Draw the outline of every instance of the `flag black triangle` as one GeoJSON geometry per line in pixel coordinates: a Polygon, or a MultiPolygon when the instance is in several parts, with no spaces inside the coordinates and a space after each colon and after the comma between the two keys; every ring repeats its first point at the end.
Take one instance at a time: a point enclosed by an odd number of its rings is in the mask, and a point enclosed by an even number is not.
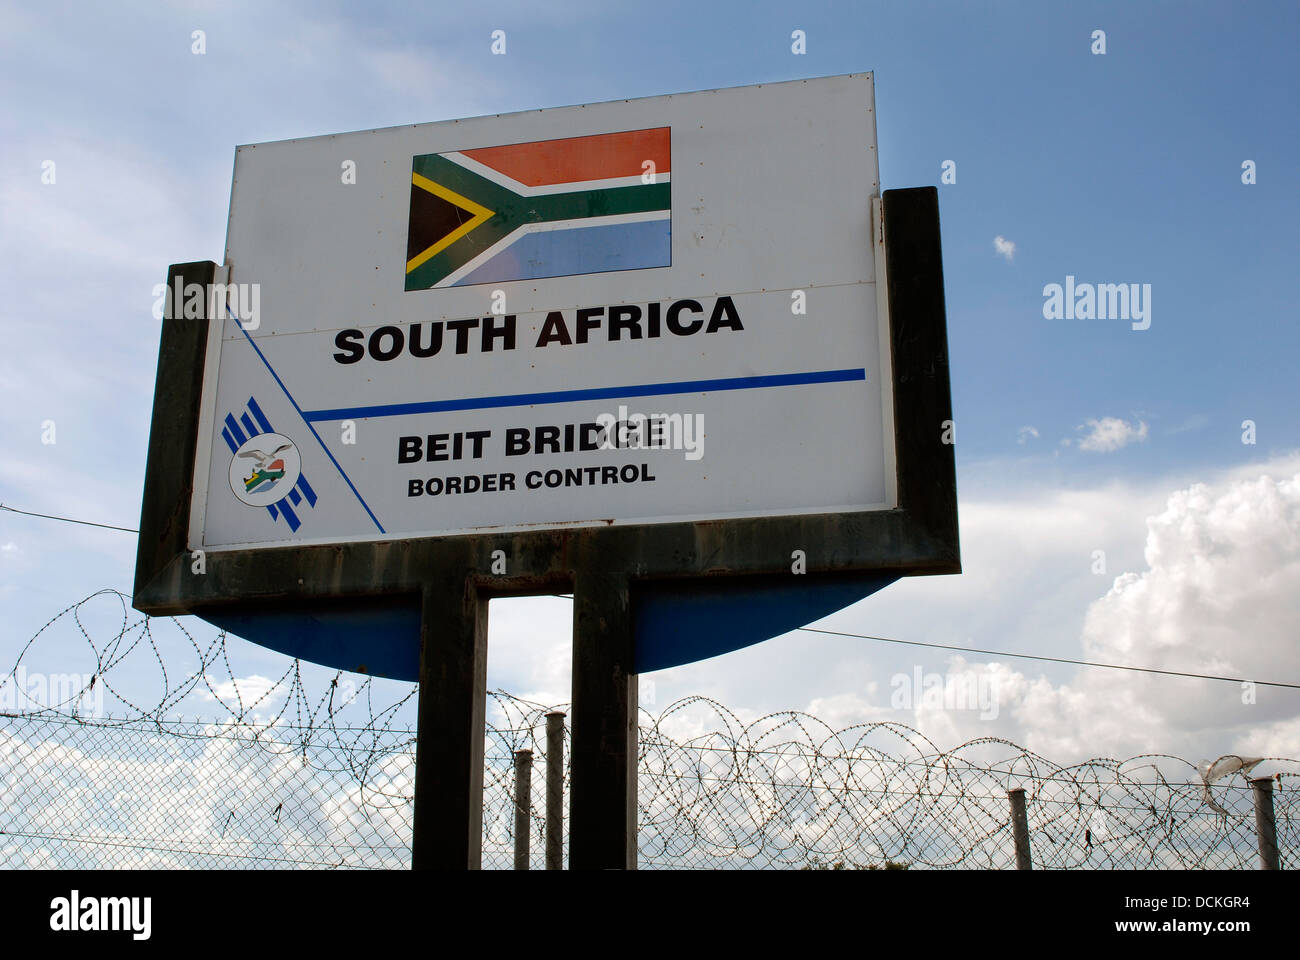
{"type": "Polygon", "coordinates": [[[412,183],[410,200],[407,255],[409,261],[472,219],[474,215],[469,211],[412,183]]]}

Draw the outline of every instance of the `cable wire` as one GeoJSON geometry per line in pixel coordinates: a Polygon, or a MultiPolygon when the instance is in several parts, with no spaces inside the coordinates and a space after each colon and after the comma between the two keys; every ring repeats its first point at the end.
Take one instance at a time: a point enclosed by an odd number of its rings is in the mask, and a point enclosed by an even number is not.
{"type": "Polygon", "coordinates": [[[1249,682],[1262,685],[1294,689],[1300,689],[1300,684],[1288,682],[1255,680],[1133,666],[992,650],[928,642],[905,640],[807,627],[799,627],[800,631],[818,633],[852,638],[943,649],[993,656],[1028,659],[1066,664],[1140,672],[1162,675],[1240,683],[1249,682]]]}
{"type": "Polygon", "coordinates": [[[28,516],[50,519],[66,522],[134,533],[139,533],[138,529],[81,520],[55,515],[50,515],[22,510],[0,503],[0,510],[28,516]]]}
{"type": "MultiPolygon", "coordinates": [[[[929,642],[906,640],[800,626],[799,631],[851,638],[973,653],[982,655],[1024,659],[1088,667],[1112,669],[1160,675],[1238,683],[1253,683],[1258,685],[1300,690],[1300,683],[1248,679],[1135,666],[1001,651],[929,642]]],[[[139,533],[136,529],[20,510],[0,503],[0,510],[31,516],[134,533],[139,533]]],[[[552,594],[556,598],[572,599],[572,594],[552,594]]]]}

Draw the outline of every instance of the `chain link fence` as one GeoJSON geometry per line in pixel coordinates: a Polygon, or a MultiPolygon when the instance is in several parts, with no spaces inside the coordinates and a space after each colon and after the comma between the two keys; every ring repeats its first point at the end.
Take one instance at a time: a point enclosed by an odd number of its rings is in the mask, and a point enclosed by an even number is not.
{"type": "MultiPolygon", "coordinates": [[[[861,725],[823,735],[816,717],[790,712],[681,740],[663,730],[675,713],[703,706],[735,722],[722,706],[695,699],[678,702],[641,727],[639,861],[645,868],[1014,868],[1008,784],[1025,788],[1034,866],[1054,868],[1256,868],[1258,861],[1251,787],[1242,780],[1209,787],[1225,815],[1209,808],[1196,767],[1175,757],[1152,756],[1057,766],[1006,741],[985,739],[940,753],[914,730],[895,723],[861,725]],[[1000,761],[984,759],[992,748],[1005,754],[1000,761]]],[[[0,715],[0,866],[7,868],[402,868],[409,865],[415,739],[411,730],[337,727],[322,729],[148,720],[102,721],[43,715],[0,715]]],[[[545,709],[498,693],[492,698],[524,723],[489,729],[485,746],[484,867],[509,869],[515,848],[513,754],[530,748],[545,773],[545,709]]],[[[1290,760],[1274,804],[1283,868],[1295,866],[1297,831],[1294,784],[1300,765],[1290,760]]],[[[535,788],[530,806],[532,867],[543,867],[544,794],[535,788]]]]}
{"type": "MultiPolygon", "coordinates": [[[[1052,868],[1188,868],[1253,869],[1258,865],[1251,786],[1244,780],[1206,785],[1194,764],[1175,757],[1158,755],[1057,765],[1005,739],[984,738],[944,751],[913,729],[898,723],[865,723],[837,730],[804,712],[782,712],[745,724],[719,704],[697,698],[675,703],[641,731],[639,849],[646,866],[825,868],[1015,868],[1009,790],[1024,788],[1034,866],[1052,868]],[[707,732],[679,741],[668,735],[675,712],[701,711],[707,732]],[[1204,802],[1207,789],[1227,815],[1215,812],[1204,802]]],[[[1281,790],[1276,813],[1285,866],[1293,862],[1297,853],[1292,792],[1281,790]]],[[[1291,777],[1300,772],[1300,762],[1279,761],[1291,777]]]]}
{"type": "MultiPolygon", "coordinates": [[[[1255,869],[1260,864],[1249,766],[1221,780],[1178,757],[1159,754],[1058,765],[1007,740],[986,737],[943,751],[917,731],[900,723],[864,723],[837,730],[805,712],[781,712],[746,722],[713,700],[689,697],[641,720],[639,758],[639,863],[644,868],[920,869],[1016,867],[1009,790],[1024,788],[1033,866],[1062,869],[1255,869]]],[[[53,702],[0,711],[0,868],[403,868],[409,866],[415,735],[400,719],[415,690],[379,710],[360,690],[341,702],[338,676],[324,693],[309,696],[297,662],[250,697],[213,676],[214,667],[230,664],[224,634],[205,644],[182,629],[199,663],[198,670],[165,672],[166,657],[147,617],[124,626],[106,646],[96,643],[78,615],[79,603],[51,622],[68,615],[96,652],[97,667],[84,686],[53,702]],[[155,657],[168,678],[157,706],[144,709],[108,680],[133,651],[155,657]],[[168,719],[164,711],[195,690],[209,690],[225,716],[210,722],[168,719]],[[82,707],[98,683],[111,690],[126,716],[87,715],[82,707]],[[362,723],[344,722],[359,701],[365,705],[362,723]]],[[[515,753],[531,749],[535,761],[528,810],[532,869],[544,867],[546,714],[551,708],[498,692],[490,695],[485,747],[483,866],[509,870],[515,854],[515,753]]],[[[1300,827],[1295,791],[1300,760],[1270,758],[1277,839],[1283,869],[1298,865],[1300,827]]]]}

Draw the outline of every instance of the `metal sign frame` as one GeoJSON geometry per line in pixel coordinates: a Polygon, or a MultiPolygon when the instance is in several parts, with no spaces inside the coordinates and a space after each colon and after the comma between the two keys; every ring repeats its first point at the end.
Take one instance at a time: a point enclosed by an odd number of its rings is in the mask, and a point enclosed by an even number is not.
{"type": "MultiPolygon", "coordinates": [[[[885,249],[897,508],[838,514],[810,514],[624,526],[588,527],[222,551],[207,557],[201,574],[188,545],[210,318],[185,320],[168,311],[162,329],[132,605],[152,615],[277,611],[289,604],[324,609],[348,601],[418,602],[421,613],[421,679],[413,865],[475,867],[479,864],[488,598],[574,592],[574,641],[570,864],[574,867],[635,867],[637,717],[633,612],[641,588],[690,589],[693,583],[751,589],[800,577],[834,584],[862,576],[960,573],[955,471],[937,190],[927,187],[883,192],[880,223],[885,249]],[[791,572],[794,550],[804,551],[807,573],[791,572]],[[493,574],[493,552],[504,551],[506,573],[493,574]],[[436,791],[430,781],[435,768],[443,779],[436,791]]],[[[172,265],[167,290],[213,283],[218,266],[209,261],[172,265]]]]}

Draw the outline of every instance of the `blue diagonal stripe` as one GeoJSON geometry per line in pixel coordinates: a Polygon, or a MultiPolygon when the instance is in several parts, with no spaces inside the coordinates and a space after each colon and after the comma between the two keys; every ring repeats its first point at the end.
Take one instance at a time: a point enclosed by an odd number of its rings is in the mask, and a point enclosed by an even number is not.
{"type": "MultiPolygon", "coordinates": [[[[386,532],[381,524],[345,471],[313,426],[303,413],[302,409],[248,332],[239,321],[228,305],[227,312],[230,318],[235,320],[237,326],[291,404],[295,410],[303,419],[309,429],[367,513],[381,534],[386,532]]],[[[234,419],[227,416],[228,424],[234,419]]]]}
{"type": "Polygon", "coordinates": [[[278,508],[286,520],[290,528],[291,532],[296,532],[301,525],[301,523],[289,504],[287,497],[277,503],[278,508]]]}
{"type": "Polygon", "coordinates": [[[801,373],[673,382],[483,397],[307,411],[302,414],[309,422],[494,408],[582,401],[767,388],[843,382],[862,381],[866,379],[864,368],[801,373]]]}
{"type": "Polygon", "coordinates": [[[249,397],[248,407],[254,417],[260,426],[263,432],[270,433],[274,432],[268,420],[262,410],[253,397],[249,397]]]}
{"type": "Polygon", "coordinates": [[[224,421],[226,428],[231,434],[236,441],[237,445],[242,445],[247,439],[232,415],[227,414],[224,421]]]}

